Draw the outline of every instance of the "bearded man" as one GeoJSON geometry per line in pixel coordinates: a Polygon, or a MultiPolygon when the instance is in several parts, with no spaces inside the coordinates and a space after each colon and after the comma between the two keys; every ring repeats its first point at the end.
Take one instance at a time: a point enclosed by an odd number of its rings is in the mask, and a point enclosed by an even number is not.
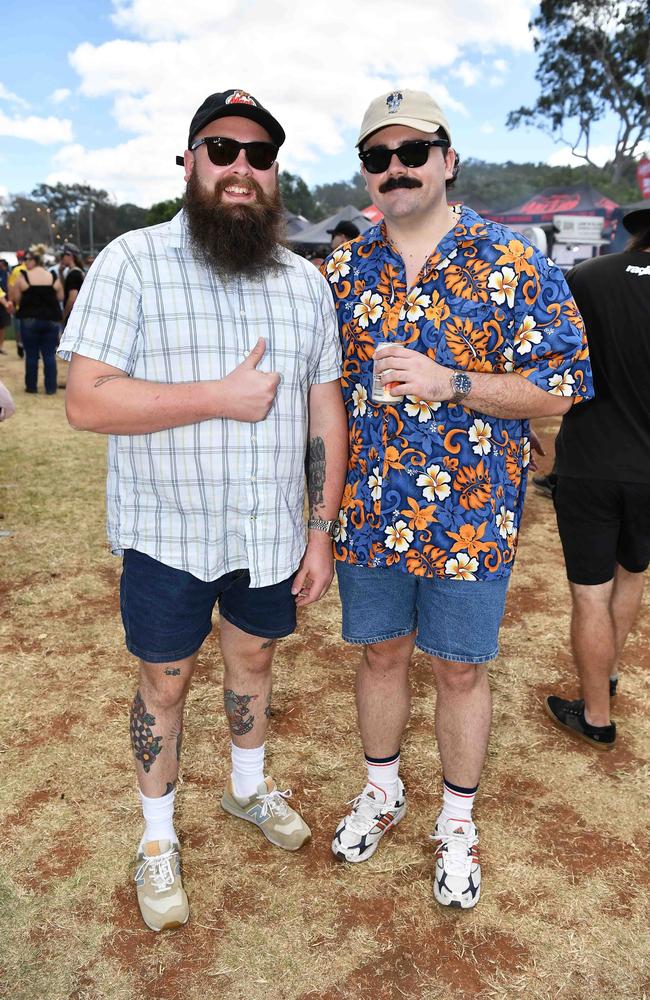
{"type": "Polygon", "coordinates": [[[139,660],[139,685],[131,709],[131,739],[145,823],[136,864],[137,897],[144,921],[153,931],[185,924],[190,912],[181,880],[179,841],[172,823],[185,700],[201,646],[211,630],[214,605],[220,605],[219,639],[224,665],[224,701],[231,734],[232,772],[220,803],[228,813],[253,824],[277,847],[297,851],[311,835],[308,827],[271,778],[264,775],[264,747],[271,702],[271,665],[277,640],[295,631],[297,610],[323,597],[333,577],[331,534],[339,508],[347,456],[346,422],[339,383],[340,363],[337,325],[327,284],[313,266],[281,246],[282,216],[276,157],[286,135],[277,120],[248,93],[233,89],[207,97],[192,119],[183,164],[187,189],[184,209],[168,223],[129,233],[115,240],[100,254],[82,287],[59,351],[71,360],[66,403],[71,426],[109,435],[108,533],[112,551],[123,558],[120,594],[127,649],[139,660]],[[310,512],[307,541],[304,522],[304,470],[307,450],[310,512]]]}

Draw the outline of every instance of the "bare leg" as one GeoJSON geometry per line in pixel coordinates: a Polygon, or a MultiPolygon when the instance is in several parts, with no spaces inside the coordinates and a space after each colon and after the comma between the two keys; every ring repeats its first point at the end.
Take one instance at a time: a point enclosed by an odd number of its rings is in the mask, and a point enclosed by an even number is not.
{"type": "Polygon", "coordinates": [[[444,776],[449,781],[458,786],[470,788],[478,785],[488,743],[491,721],[491,696],[487,668],[484,664],[470,664],[451,662],[431,657],[437,692],[435,727],[444,776]]]}
{"type": "Polygon", "coordinates": [[[573,652],[581,684],[582,694],[585,701],[585,718],[589,724],[597,726],[610,725],[609,706],[609,676],[613,671],[616,658],[616,635],[611,609],[611,600],[614,584],[612,580],[604,584],[588,585],[570,584],[572,599],[571,637],[573,652]]]}
{"type": "Polygon", "coordinates": [[[177,779],[181,748],[184,704],[198,654],[174,663],[153,664],[140,660],[140,684],[131,708],[131,741],[136,763],[136,772],[141,792],[148,797],[160,797],[171,791],[177,779]]]}
{"type": "Polygon", "coordinates": [[[618,564],[615,573],[614,584],[610,603],[610,607],[614,625],[615,637],[616,658],[612,671],[612,675],[618,671],[618,661],[629,633],[632,629],[638,615],[642,599],[645,580],[645,573],[630,573],[618,564]]]}
{"type": "Polygon", "coordinates": [[[248,634],[221,617],[220,622],[220,644],[224,662],[224,702],[233,743],[244,750],[261,747],[265,740],[270,712],[272,681],[272,663],[276,641],[248,634]]]}
{"type": "Polygon", "coordinates": [[[414,635],[411,634],[365,647],[356,678],[356,700],[361,736],[365,753],[371,757],[380,758],[388,757],[398,751],[404,729],[408,721],[410,710],[410,689],[408,675],[410,661],[414,645],[414,635]]]}

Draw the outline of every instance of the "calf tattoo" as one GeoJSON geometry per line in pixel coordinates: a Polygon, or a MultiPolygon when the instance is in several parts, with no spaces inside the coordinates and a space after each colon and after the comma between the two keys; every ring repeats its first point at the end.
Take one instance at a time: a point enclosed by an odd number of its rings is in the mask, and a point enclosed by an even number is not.
{"type": "Polygon", "coordinates": [[[149,772],[152,765],[162,750],[162,736],[154,737],[151,727],[155,725],[156,720],[154,716],[148,713],[139,690],[137,690],[130,712],[130,735],[135,759],[141,762],[145,772],[149,772]]]}
{"type": "Polygon", "coordinates": [[[224,701],[226,713],[232,734],[238,736],[243,736],[252,730],[256,718],[251,714],[249,704],[258,697],[255,695],[240,695],[227,688],[224,693],[224,701]]]}

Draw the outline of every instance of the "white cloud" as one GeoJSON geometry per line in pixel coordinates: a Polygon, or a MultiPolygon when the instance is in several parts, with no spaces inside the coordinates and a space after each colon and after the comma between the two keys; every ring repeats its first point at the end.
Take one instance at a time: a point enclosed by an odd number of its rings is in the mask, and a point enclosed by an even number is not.
{"type": "Polygon", "coordinates": [[[485,122],[480,126],[479,131],[484,134],[491,134],[495,133],[496,129],[494,125],[488,122],[485,122]]]}
{"type": "Polygon", "coordinates": [[[0,112],[0,135],[11,136],[46,145],[72,141],[72,126],[70,120],[51,117],[24,116],[20,118],[11,118],[0,112]]]}
{"type": "Polygon", "coordinates": [[[507,71],[507,64],[505,60],[501,59],[496,59],[493,63],[493,68],[500,74],[505,74],[507,71]]]}
{"type": "Polygon", "coordinates": [[[465,61],[464,61],[452,70],[452,75],[461,79],[465,86],[470,87],[474,85],[480,78],[481,74],[478,65],[473,65],[465,61]]]}
{"type": "Polygon", "coordinates": [[[30,107],[29,106],[28,102],[13,92],[8,89],[5,85],[0,82],[0,99],[24,108],[30,107]]]}
{"type": "Polygon", "coordinates": [[[342,7],[323,0],[298,5],[287,0],[218,0],[114,0],[113,22],[122,36],[97,46],[84,41],[68,58],[79,77],[78,94],[88,99],[108,98],[114,122],[128,138],[114,149],[62,149],[54,162],[54,174],[64,173],[114,191],[130,190],[132,199],[143,205],[178,192],[181,171],[174,167],[173,155],[183,149],[191,116],[208,93],[233,86],[244,87],[270,108],[286,129],[288,140],[281,153],[281,167],[308,175],[310,163],[350,150],[366,105],[378,94],[398,86],[425,89],[434,94],[450,117],[471,114],[444,84],[453,71],[468,87],[479,78],[470,56],[497,50],[530,51],[532,44],[527,26],[535,0],[512,0],[506,15],[501,0],[468,0],[460,9],[441,0],[403,0],[397,10],[394,0],[360,0],[342,7]]]}
{"type": "Polygon", "coordinates": [[[71,94],[71,90],[67,88],[60,88],[53,91],[49,96],[49,100],[54,103],[57,104],[63,103],[65,101],[69,98],[71,94]]]}
{"type": "MultiPolygon", "coordinates": [[[[547,163],[552,166],[578,166],[585,163],[584,159],[573,155],[571,148],[567,146],[564,146],[559,148],[547,158],[547,163]]],[[[614,157],[615,151],[613,144],[592,145],[589,150],[590,159],[598,166],[603,166],[607,163],[612,161],[614,157]]],[[[635,154],[637,156],[650,153],[650,143],[645,143],[640,145],[635,154]]]]}

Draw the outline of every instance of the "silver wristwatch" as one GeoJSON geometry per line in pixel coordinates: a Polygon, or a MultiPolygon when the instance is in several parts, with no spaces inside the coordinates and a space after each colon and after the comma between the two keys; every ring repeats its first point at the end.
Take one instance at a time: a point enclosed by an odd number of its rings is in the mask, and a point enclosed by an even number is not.
{"type": "Polygon", "coordinates": [[[450,377],[450,381],[452,392],[452,396],[449,402],[453,403],[457,403],[463,400],[470,394],[472,387],[472,382],[470,377],[465,372],[457,371],[453,371],[450,377]]]}
{"type": "Polygon", "coordinates": [[[327,533],[333,538],[334,527],[337,523],[338,519],[334,519],[326,520],[318,518],[309,518],[307,525],[309,530],[319,530],[327,533]]]}

